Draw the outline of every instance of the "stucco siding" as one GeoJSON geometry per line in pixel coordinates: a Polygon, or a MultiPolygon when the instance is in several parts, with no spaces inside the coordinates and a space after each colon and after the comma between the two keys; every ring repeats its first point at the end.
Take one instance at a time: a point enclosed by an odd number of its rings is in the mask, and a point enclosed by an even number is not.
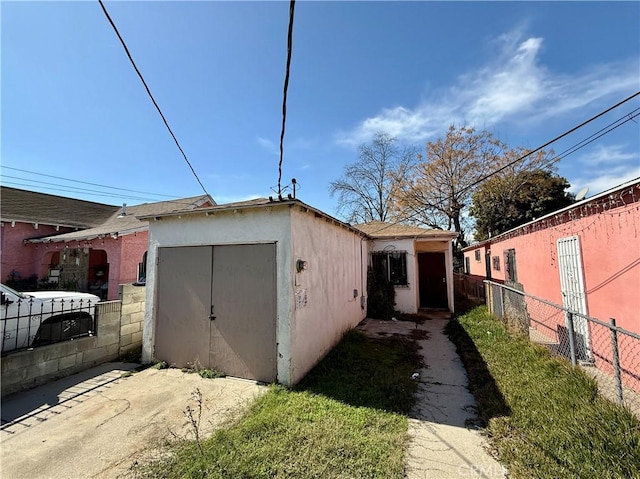
{"type": "Polygon", "coordinates": [[[291,377],[293,384],[299,380],[340,340],[343,334],[364,319],[366,311],[361,306],[361,297],[366,295],[367,242],[361,236],[346,228],[316,217],[313,212],[307,212],[295,207],[292,211],[292,288],[294,292],[294,307],[291,325],[291,377]],[[297,272],[296,263],[299,259],[305,261],[307,269],[297,272]]]}
{"type": "Polygon", "coordinates": [[[557,239],[578,236],[580,243],[587,300],[587,314],[606,321],[611,317],[615,317],[619,326],[640,333],[640,296],[637,291],[640,286],[640,252],[637,236],[640,231],[640,213],[635,203],[606,214],[599,214],[580,218],[526,234],[496,242],[491,245],[491,256],[500,256],[500,271],[492,270],[492,277],[504,280],[504,252],[508,249],[515,248],[518,283],[523,284],[525,292],[562,305],[562,300],[557,255],[557,239]]]}
{"type": "Polygon", "coordinates": [[[135,283],[138,279],[138,265],[142,262],[144,253],[147,251],[148,243],[148,232],[145,231],[127,235],[119,238],[120,244],[120,263],[118,284],[135,283]]]}
{"type": "Polygon", "coordinates": [[[416,313],[418,310],[419,298],[418,281],[417,274],[418,268],[417,257],[415,252],[413,239],[376,239],[371,242],[370,249],[370,253],[383,251],[387,248],[397,251],[407,251],[407,256],[406,260],[407,268],[407,276],[408,286],[395,286],[395,293],[396,309],[406,313],[416,313]]]}
{"type": "Polygon", "coordinates": [[[11,222],[2,222],[2,227],[0,228],[1,244],[1,265],[2,281],[5,282],[13,270],[17,271],[23,279],[35,274],[42,278],[42,266],[43,258],[49,250],[43,245],[36,246],[32,245],[25,245],[24,240],[30,238],[46,236],[67,232],[72,230],[69,228],[60,228],[57,232],[55,226],[39,224],[36,230],[34,223],[16,222],[12,224],[11,222]]]}
{"type": "MultiPolygon", "coordinates": [[[[464,252],[465,263],[468,264],[469,268],[468,274],[486,277],[486,270],[485,255],[489,248],[487,245],[482,245],[464,252]],[[479,253],[479,260],[476,255],[476,251],[480,252],[479,253]]],[[[492,278],[498,278],[498,275],[494,276],[494,272],[492,270],[492,278]]]]}
{"type": "MultiPolygon", "coordinates": [[[[560,280],[557,244],[559,239],[577,237],[582,261],[581,268],[584,279],[587,315],[606,322],[615,317],[618,326],[636,333],[640,333],[640,255],[638,239],[640,230],[640,185],[636,184],[611,193],[597,197],[497,237],[490,242],[491,257],[500,257],[500,271],[492,270],[493,279],[505,279],[504,254],[507,249],[515,249],[517,280],[527,293],[559,304],[563,303],[560,280]]],[[[527,309],[532,326],[551,339],[556,341],[558,328],[564,326],[565,320],[562,311],[543,308],[535,300],[527,300],[527,309]]],[[[608,330],[591,324],[589,328],[590,345],[596,365],[607,372],[611,370],[611,350],[608,330]]],[[[633,370],[635,352],[625,343],[629,339],[620,334],[620,361],[623,371],[633,370]]],[[[465,256],[474,254],[472,248],[465,252],[465,256]]]]}
{"type": "Polygon", "coordinates": [[[290,357],[291,353],[290,322],[293,300],[291,292],[292,277],[291,279],[292,262],[290,250],[291,246],[291,231],[289,206],[275,206],[256,210],[219,211],[210,216],[200,215],[187,215],[181,218],[175,217],[166,217],[150,223],[148,252],[147,291],[143,337],[143,361],[149,362],[154,360],[154,338],[156,294],[156,260],[159,247],[237,244],[266,243],[276,243],[277,306],[276,335],[278,354],[277,364],[278,374],[278,381],[284,384],[290,384],[290,357]]]}

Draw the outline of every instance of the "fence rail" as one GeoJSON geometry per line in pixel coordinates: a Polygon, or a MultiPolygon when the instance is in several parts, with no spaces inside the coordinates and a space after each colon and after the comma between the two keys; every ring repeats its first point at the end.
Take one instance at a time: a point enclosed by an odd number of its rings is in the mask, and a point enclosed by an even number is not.
{"type": "Polygon", "coordinates": [[[523,292],[517,284],[507,285],[485,280],[487,294],[486,303],[490,311],[508,326],[529,337],[531,341],[541,344],[555,354],[569,359],[574,366],[579,366],[598,381],[600,392],[610,399],[627,406],[637,414],[640,414],[640,334],[627,330],[616,325],[614,317],[608,322],[573,311],[566,307],[523,292]]]}
{"type": "Polygon", "coordinates": [[[66,299],[62,298],[42,299],[31,297],[10,300],[3,294],[3,303],[0,307],[0,325],[1,351],[3,355],[8,352],[28,349],[95,334],[96,328],[96,319],[95,308],[98,302],[87,299],[66,299]]]}
{"type": "Polygon", "coordinates": [[[468,298],[485,301],[485,293],[484,278],[479,276],[473,276],[466,274],[454,273],[454,280],[455,290],[457,294],[460,294],[468,298]]]}

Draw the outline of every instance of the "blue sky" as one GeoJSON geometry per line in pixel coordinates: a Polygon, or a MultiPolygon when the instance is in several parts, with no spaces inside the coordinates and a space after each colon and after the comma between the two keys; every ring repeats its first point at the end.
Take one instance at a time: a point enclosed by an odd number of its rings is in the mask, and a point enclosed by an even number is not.
{"type": "MultiPolygon", "coordinates": [[[[296,177],[300,186],[299,199],[333,214],[337,206],[328,193],[329,182],[340,177],[344,165],[357,159],[357,146],[381,130],[419,147],[443,134],[451,123],[486,128],[511,146],[536,147],[640,89],[640,2],[473,2],[297,2],[282,184],[296,177]]],[[[58,2],[1,2],[1,37],[1,149],[3,166],[126,189],[183,197],[202,192],[165,128],[96,1],[58,2]]],[[[276,184],[289,2],[109,2],[105,3],[171,126],[205,186],[218,203],[271,195],[276,184]]],[[[559,173],[569,178],[574,191],[589,185],[590,195],[640,175],[640,129],[637,118],[559,162],[559,173]]],[[[89,186],[2,168],[2,184],[114,204],[135,204],[164,197],[89,186]]],[[[554,146],[558,153],[640,106],[640,96],[554,146]]]]}

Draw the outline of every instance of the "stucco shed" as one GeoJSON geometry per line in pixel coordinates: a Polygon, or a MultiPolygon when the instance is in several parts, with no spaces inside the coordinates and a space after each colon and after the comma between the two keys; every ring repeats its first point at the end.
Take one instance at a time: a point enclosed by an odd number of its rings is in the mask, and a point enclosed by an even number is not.
{"type": "Polygon", "coordinates": [[[146,305],[143,344],[143,361],[162,360],[179,367],[191,365],[221,370],[230,375],[267,382],[275,381],[287,385],[295,384],[339,341],[343,334],[364,319],[366,302],[367,235],[297,200],[272,201],[260,199],[190,211],[142,217],[149,221],[149,238],[146,305]]]}

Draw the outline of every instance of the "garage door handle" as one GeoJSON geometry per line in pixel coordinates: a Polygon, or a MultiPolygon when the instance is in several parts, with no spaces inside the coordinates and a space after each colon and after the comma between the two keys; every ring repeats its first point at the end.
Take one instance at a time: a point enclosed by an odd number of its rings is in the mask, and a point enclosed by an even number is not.
{"type": "Polygon", "coordinates": [[[211,307],[209,319],[211,320],[215,320],[216,318],[216,316],[214,314],[214,306],[212,305],[211,307]]]}

